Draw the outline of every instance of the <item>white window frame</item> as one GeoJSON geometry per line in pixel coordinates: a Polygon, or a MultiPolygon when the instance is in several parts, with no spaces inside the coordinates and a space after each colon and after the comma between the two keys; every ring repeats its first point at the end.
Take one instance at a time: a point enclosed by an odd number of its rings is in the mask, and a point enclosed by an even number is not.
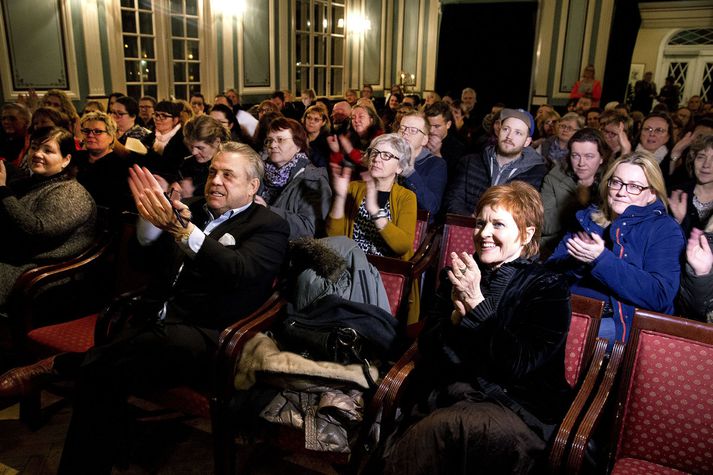
{"type": "MultiPolygon", "coordinates": [[[[157,69],[156,74],[158,89],[158,100],[166,99],[174,94],[173,67],[170,36],[170,0],[154,0],[154,33],[156,40],[155,48],[157,69]]],[[[200,57],[201,92],[209,103],[217,92],[217,58],[207,52],[216,50],[216,35],[213,27],[214,17],[208,0],[197,0],[200,20],[198,24],[198,36],[200,57]]],[[[110,52],[115,51],[117,60],[110,62],[111,81],[115,90],[126,91],[126,80],[124,70],[125,61],[123,47],[123,32],[121,26],[121,9],[120,0],[106,1],[107,34],[110,52]]]]}

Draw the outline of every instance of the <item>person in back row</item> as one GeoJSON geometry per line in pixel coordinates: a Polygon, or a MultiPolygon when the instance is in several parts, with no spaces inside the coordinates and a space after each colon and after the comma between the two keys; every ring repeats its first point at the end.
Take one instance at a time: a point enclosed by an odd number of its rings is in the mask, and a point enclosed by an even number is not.
{"type": "Polygon", "coordinates": [[[500,114],[501,127],[497,139],[497,146],[486,146],[482,154],[472,154],[462,157],[459,167],[446,198],[446,212],[471,216],[478,200],[484,191],[491,186],[509,183],[515,180],[520,180],[528,183],[539,189],[547,170],[544,159],[529,146],[534,128],[534,120],[529,113],[521,109],[512,109],[504,108],[500,114]]]}

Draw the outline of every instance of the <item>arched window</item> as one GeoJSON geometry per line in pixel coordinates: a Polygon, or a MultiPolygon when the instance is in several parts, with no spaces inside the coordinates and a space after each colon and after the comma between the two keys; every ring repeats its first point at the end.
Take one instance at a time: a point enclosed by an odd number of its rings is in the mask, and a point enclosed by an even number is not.
{"type": "Polygon", "coordinates": [[[681,94],[680,101],[684,102],[692,96],[699,95],[705,101],[713,99],[713,28],[697,28],[695,29],[681,30],[672,35],[665,48],[663,56],[663,64],[665,68],[667,77],[672,76],[680,88],[681,94]]]}

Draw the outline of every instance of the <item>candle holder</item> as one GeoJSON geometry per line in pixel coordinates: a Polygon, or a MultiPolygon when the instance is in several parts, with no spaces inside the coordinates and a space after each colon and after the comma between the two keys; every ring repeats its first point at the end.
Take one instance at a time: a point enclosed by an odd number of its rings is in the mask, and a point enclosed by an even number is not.
{"type": "Polygon", "coordinates": [[[400,80],[399,84],[404,94],[411,93],[414,91],[415,85],[415,75],[402,70],[400,73],[400,80]]]}

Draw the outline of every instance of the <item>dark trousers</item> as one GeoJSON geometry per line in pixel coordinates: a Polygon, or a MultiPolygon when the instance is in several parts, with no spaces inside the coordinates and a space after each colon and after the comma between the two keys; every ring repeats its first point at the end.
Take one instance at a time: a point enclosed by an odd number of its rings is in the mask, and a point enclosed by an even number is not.
{"type": "Polygon", "coordinates": [[[210,374],[209,370],[219,335],[217,331],[178,323],[152,324],[141,328],[127,327],[111,343],[93,348],[82,358],[72,355],[57,363],[58,369],[65,372],[76,371],[76,383],[72,418],[70,423],[58,472],[60,474],[110,474],[119,447],[125,442],[127,419],[127,399],[129,395],[157,389],[197,383],[210,374]],[[72,369],[67,367],[75,366],[71,360],[80,365],[72,369]]]}

